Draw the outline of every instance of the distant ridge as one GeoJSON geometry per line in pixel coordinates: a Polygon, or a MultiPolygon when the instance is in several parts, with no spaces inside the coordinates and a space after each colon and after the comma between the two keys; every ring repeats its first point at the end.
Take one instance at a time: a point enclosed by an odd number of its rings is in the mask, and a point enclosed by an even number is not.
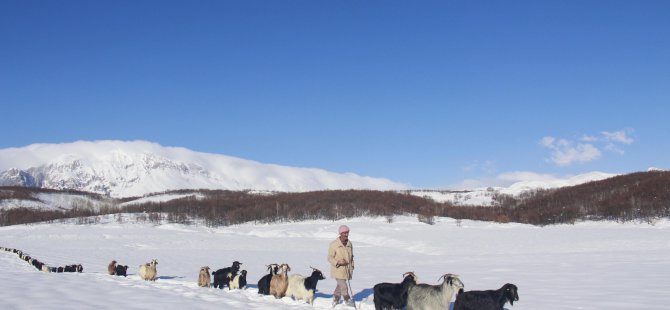
{"type": "Polygon", "coordinates": [[[180,190],[122,199],[107,197],[101,195],[69,190],[63,191],[39,188],[19,187],[0,187],[0,226],[13,225],[68,218],[80,218],[82,223],[95,223],[97,215],[128,213],[152,214],[148,220],[153,221],[165,216],[173,223],[198,223],[210,226],[238,224],[252,221],[263,223],[282,221],[296,222],[311,219],[323,219],[334,220],[364,216],[384,216],[390,220],[397,215],[416,214],[419,221],[432,225],[436,217],[502,222],[513,222],[540,225],[571,223],[582,220],[644,221],[652,224],[657,219],[670,216],[670,171],[651,171],[619,175],[611,178],[558,188],[546,189],[537,189],[515,196],[492,192],[495,204],[487,206],[459,205],[449,202],[441,203],[427,197],[403,191],[347,190],[328,190],[305,192],[277,192],[210,190],[180,190]]]}
{"type": "Polygon", "coordinates": [[[0,149],[0,186],[19,186],[55,189],[69,189],[97,193],[113,197],[141,196],[150,193],[182,189],[199,189],[256,190],[298,192],[320,190],[354,189],[393,190],[407,189],[407,185],[397,183],[387,179],[362,176],[352,173],[337,173],[315,168],[301,168],[267,164],[219,154],[201,153],[178,147],[166,147],[147,141],[105,141],[81,141],[59,144],[35,144],[24,147],[0,149]]]}

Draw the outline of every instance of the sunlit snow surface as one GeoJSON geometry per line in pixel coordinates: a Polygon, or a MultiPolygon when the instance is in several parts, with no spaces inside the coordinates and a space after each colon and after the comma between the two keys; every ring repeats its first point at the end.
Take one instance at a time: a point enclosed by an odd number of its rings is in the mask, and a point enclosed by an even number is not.
{"type": "MultiPolygon", "coordinates": [[[[439,218],[434,226],[420,223],[413,217],[396,217],[391,224],[384,218],[361,218],[339,221],[314,221],[265,225],[253,223],[214,229],[200,226],[138,224],[126,218],[119,224],[117,216],[109,216],[96,225],[42,224],[0,227],[0,246],[17,248],[54,267],[78,263],[84,266],[84,273],[40,273],[13,253],[0,252],[0,297],[3,309],[311,309],[309,305],[286,298],[276,301],[274,297],[257,295],[256,283],[269,263],[289,263],[293,273],[309,275],[311,266],[322,269],[328,278],[329,271],[325,257],[329,242],[336,237],[337,227],[344,223],[350,226],[356,261],[356,268],[352,285],[356,300],[361,309],[374,309],[372,287],[378,282],[400,282],[403,272],[414,271],[423,283],[436,284],[441,274],[452,273],[459,274],[467,290],[496,289],[508,282],[518,285],[520,300],[506,309],[668,309],[670,302],[670,222],[663,220],[654,224],[597,222],[541,227],[518,224],[499,224],[439,218]],[[214,270],[228,266],[236,259],[248,273],[249,288],[233,291],[197,287],[198,268],[208,265],[214,270]],[[139,264],[158,258],[158,280],[153,283],[140,280],[137,274],[139,264]],[[106,268],[111,259],[130,266],[127,278],[106,275],[106,268]]],[[[314,309],[328,309],[335,282],[329,278],[319,282],[314,309]]]]}

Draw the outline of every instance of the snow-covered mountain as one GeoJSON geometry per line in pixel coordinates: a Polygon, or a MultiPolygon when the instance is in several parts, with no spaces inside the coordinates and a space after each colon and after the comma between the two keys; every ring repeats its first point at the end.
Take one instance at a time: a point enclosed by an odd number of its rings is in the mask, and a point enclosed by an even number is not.
{"type": "Polygon", "coordinates": [[[406,185],[385,179],[360,176],[353,173],[336,173],[314,168],[299,168],[268,164],[217,154],[197,152],[177,147],[164,147],[158,144],[144,141],[80,141],[63,144],[35,144],[24,147],[0,149],[0,186],[12,185],[56,189],[71,189],[98,193],[115,197],[141,196],[148,193],[180,189],[210,189],[288,191],[306,191],[332,189],[364,189],[389,190],[406,189],[406,185]]]}
{"type": "Polygon", "coordinates": [[[443,202],[449,202],[456,205],[495,206],[494,196],[498,194],[504,194],[514,196],[531,190],[557,188],[577,185],[593,181],[597,181],[613,177],[619,175],[614,173],[594,172],[590,172],[564,178],[555,178],[555,177],[540,179],[519,181],[512,184],[508,187],[491,187],[457,191],[423,190],[415,190],[410,192],[414,195],[430,198],[436,201],[443,202]]]}

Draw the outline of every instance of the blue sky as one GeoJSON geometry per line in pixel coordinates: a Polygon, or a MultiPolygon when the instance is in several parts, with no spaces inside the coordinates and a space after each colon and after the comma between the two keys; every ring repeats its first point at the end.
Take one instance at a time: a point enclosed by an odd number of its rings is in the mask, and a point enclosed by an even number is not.
{"type": "Polygon", "coordinates": [[[84,140],[145,140],[204,152],[224,154],[267,163],[323,169],[391,179],[418,187],[451,188],[463,185],[497,185],[514,179],[514,175],[567,176],[593,171],[622,173],[645,170],[650,167],[670,168],[670,34],[670,1],[155,1],[6,1],[0,2],[0,97],[2,128],[0,148],[84,140]]]}

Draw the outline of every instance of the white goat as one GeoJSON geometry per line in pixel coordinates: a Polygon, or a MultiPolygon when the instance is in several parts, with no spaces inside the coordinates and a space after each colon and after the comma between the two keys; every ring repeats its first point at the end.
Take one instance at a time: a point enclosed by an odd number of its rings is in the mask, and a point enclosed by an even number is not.
{"type": "Polygon", "coordinates": [[[464,287],[464,285],[460,280],[457,275],[450,274],[446,274],[441,277],[443,280],[442,284],[438,285],[418,284],[410,287],[408,292],[407,305],[407,310],[436,310],[449,309],[450,302],[455,292],[464,287]]]}
{"type": "Polygon", "coordinates": [[[157,259],[153,259],[150,263],[145,263],[147,264],[140,265],[139,274],[140,278],[146,281],[155,281],[156,279],[157,271],[156,267],[157,263],[157,259]]]}

